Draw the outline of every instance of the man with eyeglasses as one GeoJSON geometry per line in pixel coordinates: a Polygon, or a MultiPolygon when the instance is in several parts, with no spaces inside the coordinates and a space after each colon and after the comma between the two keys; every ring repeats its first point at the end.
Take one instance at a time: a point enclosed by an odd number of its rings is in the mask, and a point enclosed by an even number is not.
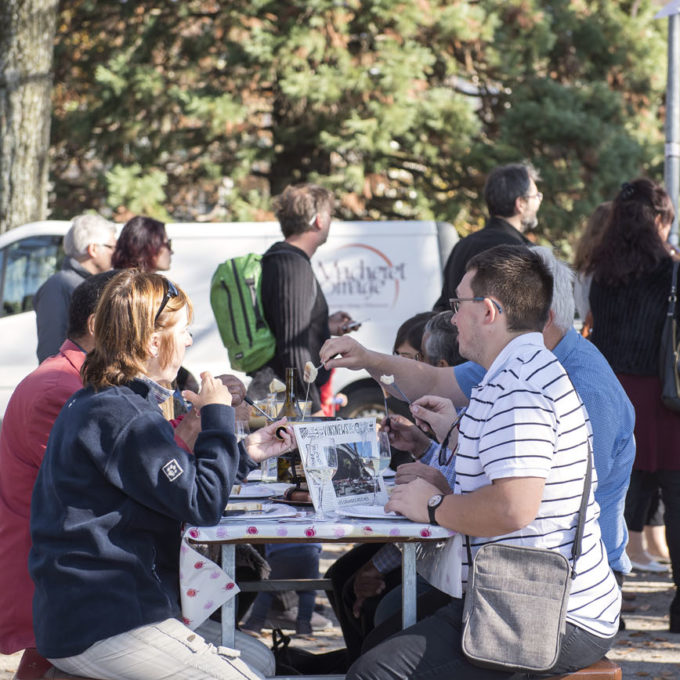
{"type": "Polygon", "coordinates": [[[537,213],[544,195],[537,189],[536,182],[540,179],[538,171],[529,163],[516,163],[498,167],[491,171],[485,183],[484,196],[489,215],[484,227],[459,241],[454,247],[447,261],[443,275],[444,281],[441,295],[433,307],[434,311],[445,311],[449,309],[448,300],[455,296],[455,291],[464,274],[467,263],[475,255],[497,245],[530,244],[524,233],[535,228],[537,224],[537,213]]]}
{"type": "MultiPolygon", "coordinates": [[[[599,478],[595,498],[600,508],[600,525],[609,563],[618,580],[631,569],[626,552],[627,532],[623,515],[624,503],[635,452],[633,407],[609,365],[600,352],[574,329],[573,273],[565,263],[557,260],[549,248],[533,247],[554,276],[554,289],[549,320],[543,331],[544,342],[564,367],[587,409],[592,424],[594,464],[599,478]]],[[[473,389],[483,378],[485,371],[481,365],[469,361],[450,369],[431,367],[424,363],[416,364],[366,350],[351,338],[331,342],[324,351],[342,354],[343,359],[329,364],[355,368],[365,368],[376,378],[385,373],[393,374],[400,387],[410,399],[417,400],[425,393],[449,398],[458,408],[467,405],[473,389]]],[[[482,301],[453,299],[451,305],[461,310],[467,305],[480,305],[482,301]]],[[[408,465],[410,474],[417,475],[419,463],[408,465]]],[[[490,300],[496,309],[495,300],[490,300]]]]}
{"type": "Polygon", "coordinates": [[[92,275],[110,270],[112,257],[116,244],[116,225],[97,215],[82,215],[75,218],[63,241],[65,256],[60,270],[48,278],[35,294],[33,303],[36,315],[38,341],[37,354],[39,362],[58,353],[67,333],[69,304],[73,292],[78,285],[92,275]]]}
{"type": "MultiPolygon", "coordinates": [[[[460,424],[454,494],[445,494],[421,478],[395,488],[385,510],[394,510],[415,521],[436,523],[469,537],[473,557],[481,546],[498,542],[552,550],[569,556],[573,544],[583,482],[590,453],[588,416],[563,367],[546,348],[541,333],[549,321],[554,279],[539,255],[525,247],[499,246],[472,258],[457,291],[459,306],[453,320],[457,327],[460,354],[483,367],[485,376],[472,392],[469,406],[460,424]]],[[[599,660],[611,646],[618,628],[620,595],[611,572],[597,522],[598,508],[590,495],[580,558],[576,563],[559,657],[551,673],[570,672],[599,660]]],[[[462,598],[454,597],[448,604],[410,628],[369,649],[349,670],[347,680],[376,680],[389,677],[412,678],[449,678],[453,668],[457,678],[487,677],[463,655],[460,644],[463,610],[462,598]]],[[[454,551],[446,565],[461,567],[464,592],[469,564],[465,552],[458,558],[454,551]]],[[[320,356],[335,366],[329,341],[320,356]]],[[[498,677],[509,677],[511,673],[497,673],[498,677]]]]}

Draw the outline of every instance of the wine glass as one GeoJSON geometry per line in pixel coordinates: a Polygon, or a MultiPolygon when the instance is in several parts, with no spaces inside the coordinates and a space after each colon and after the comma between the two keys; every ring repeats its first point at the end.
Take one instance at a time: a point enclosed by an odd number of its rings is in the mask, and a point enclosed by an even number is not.
{"type": "Polygon", "coordinates": [[[377,491],[379,484],[379,479],[381,475],[387,468],[391,461],[391,450],[388,433],[384,431],[380,431],[378,434],[378,457],[373,459],[374,479],[374,490],[373,505],[377,504],[377,491]]]}
{"type": "Polygon", "coordinates": [[[336,473],[338,468],[338,460],[337,447],[332,439],[320,452],[316,448],[310,449],[307,467],[305,471],[307,475],[318,487],[318,495],[319,499],[316,515],[317,519],[323,520],[327,518],[323,505],[324,490],[326,486],[332,479],[336,473]]]}

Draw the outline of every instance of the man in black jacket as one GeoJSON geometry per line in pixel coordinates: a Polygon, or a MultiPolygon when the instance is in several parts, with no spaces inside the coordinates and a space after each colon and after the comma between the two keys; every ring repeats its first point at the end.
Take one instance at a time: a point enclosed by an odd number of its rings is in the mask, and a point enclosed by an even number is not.
{"type": "MultiPolygon", "coordinates": [[[[310,259],[319,247],[326,242],[330,230],[333,207],[333,194],[326,189],[310,183],[287,187],[276,203],[276,213],[285,240],[274,244],[264,255],[262,262],[262,299],[265,318],[277,340],[275,355],[267,364],[279,379],[283,379],[286,367],[297,367],[296,397],[304,399],[302,378],[305,362],[310,361],[316,366],[320,365],[319,352],[324,342],[332,335],[341,335],[347,332],[351,317],[344,312],[337,312],[329,317],[326,299],[312,268],[310,259]]],[[[330,380],[330,373],[321,367],[315,382],[310,386],[309,398],[312,402],[312,413],[321,408],[320,388],[330,380]]]]}
{"type": "Polygon", "coordinates": [[[477,254],[498,245],[529,244],[523,233],[537,227],[537,213],[544,195],[537,190],[536,183],[540,178],[536,169],[529,163],[518,163],[497,167],[487,177],[484,189],[484,196],[490,216],[483,229],[473,233],[459,241],[453,249],[445,266],[442,293],[432,309],[439,312],[449,310],[449,298],[455,297],[455,290],[463,276],[468,261],[477,254]]]}

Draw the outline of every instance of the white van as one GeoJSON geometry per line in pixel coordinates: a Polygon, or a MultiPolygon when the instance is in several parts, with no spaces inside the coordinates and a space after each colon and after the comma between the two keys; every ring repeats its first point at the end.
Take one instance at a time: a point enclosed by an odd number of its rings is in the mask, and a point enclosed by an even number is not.
{"type": "MultiPolygon", "coordinates": [[[[353,336],[368,347],[390,353],[398,326],[408,317],[431,308],[441,291],[443,265],[458,237],[454,228],[447,223],[405,221],[401,222],[333,222],[327,243],[318,250],[312,261],[331,311],[344,310],[364,325],[353,336]]],[[[44,281],[57,270],[62,257],[61,240],[71,223],[58,221],[45,221],[24,225],[0,236],[0,418],[17,383],[37,366],[35,314],[32,310],[33,295],[44,281]]],[[[209,302],[210,278],[218,264],[228,258],[251,252],[264,252],[272,243],[282,239],[278,222],[260,223],[177,223],[165,225],[174,253],[168,276],[186,290],[194,304],[193,345],[187,352],[184,364],[196,377],[203,369],[218,374],[230,371],[227,353],[221,342],[209,302]]],[[[350,404],[342,413],[348,417],[382,405],[381,391],[367,373],[338,370],[333,377],[333,390],[345,392],[350,404]]]]}

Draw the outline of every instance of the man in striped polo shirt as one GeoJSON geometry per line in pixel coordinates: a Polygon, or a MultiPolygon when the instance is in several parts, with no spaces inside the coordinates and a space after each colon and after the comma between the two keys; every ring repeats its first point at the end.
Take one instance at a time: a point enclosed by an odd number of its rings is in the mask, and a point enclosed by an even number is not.
{"type": "MultiPolygon", "coordinates": [[[[589,449],[590,428],[586,411],[560,363],[545,347],[541,332],[547,320],[552,297],[552,276],[540,258],[528,248],[502,246],[483,252],[471,260],[456,293],[454,322],[458,329],[460,354],[487,369],[482,382],[473,390],[468,410],[460,425],[455,494],[442,497],[439,490],[421,478],[396,488],[387,507],[416,521],[437,523],[470,536],[473,555],[480,546],[492,541],[557,550],[570,557],[589,449]]],[[[599,510],[590,490],[582,548],[569,600],[566,631],[559,660],[551,672],[564,673],[589,665],[606,654],[618,629],[620,593],[608,563],[597,520],[599,510]]],[[[351,667],[348,678],[500,678],[512,675],[473,666],[463,655],[460,645],[463,603],[458,598],[432,615],[370,650],[351,667]]],[[[463,588],[468,573],[463,555],[463,588]]]]}

